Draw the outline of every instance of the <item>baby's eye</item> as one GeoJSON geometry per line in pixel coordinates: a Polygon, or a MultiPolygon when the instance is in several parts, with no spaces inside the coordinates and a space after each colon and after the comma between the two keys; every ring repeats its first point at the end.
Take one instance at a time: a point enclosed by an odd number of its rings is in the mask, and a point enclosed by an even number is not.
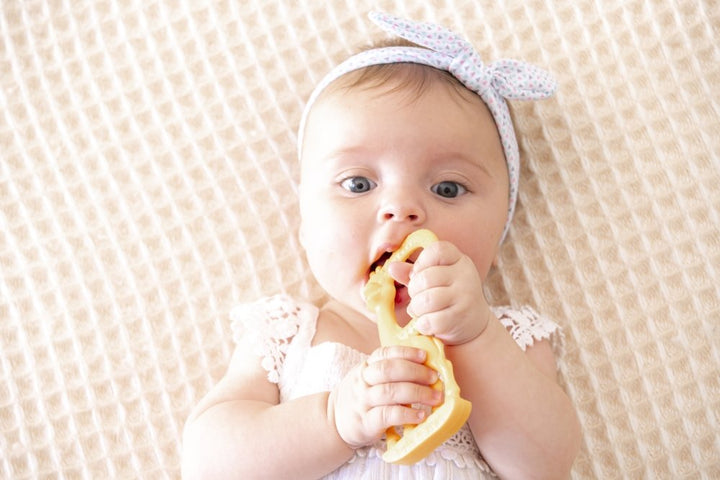
{"type": "Polygon", "coordinates": [[[467,192],[466,188],[462,185],[456,182],[452,181],[444,181],[439,183],[432,186],[431,189],[432,192],[442,197],[449,198],[454,198],[459,196],[467,192]]]}
{"type": "Polygon", "coordinates": [[[341,186],[347,190],[353,193],[365,193],[371,190],[376,187],[376,183],[366,177],[358,176],[350,177],[346,179],[341,182],[341,186]]]}

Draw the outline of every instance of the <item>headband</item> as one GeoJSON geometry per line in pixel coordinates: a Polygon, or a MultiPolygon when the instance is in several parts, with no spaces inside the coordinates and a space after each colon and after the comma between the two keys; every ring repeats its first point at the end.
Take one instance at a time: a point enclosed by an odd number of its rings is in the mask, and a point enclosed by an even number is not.
{"type": "Polygon", "coordinates": [[[551,97],[558,86],[549,72],[524,62],[510,59],[501,60],[485,65],[471,44],[455,33],[439,25],[410,21],[381,12],[371,12],[368,17],[385,32],[401,37],[414,43],[420,47],[401,46],[378,48],[364,51],[349,58],[330,71],[314,89],[304,109],[299,128],[298,145],[302,149],[302,139],[308,114],[316,99],[328,85],[345,74],[368,66],[393,63],[416,63],[448,71],[466,87],[481,97],[494,119],[502,144],[509,176],[509,201],[508,214],[501,241],[507,234],[514,212],[517,199],[519,180],[519,150],[510,114],[506,100],[536,100],[551,97]]]}

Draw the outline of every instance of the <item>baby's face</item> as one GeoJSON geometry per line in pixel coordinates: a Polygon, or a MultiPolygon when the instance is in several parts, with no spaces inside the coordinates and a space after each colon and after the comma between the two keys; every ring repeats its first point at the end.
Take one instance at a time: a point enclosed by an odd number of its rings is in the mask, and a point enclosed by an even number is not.
{"type": "MultiPolygon", "coordinates": [[[[493,118],[480,98],[469,92],[461,97],[452,86],[435,80],[421,95],[410,98],[407,91],[387,92],[379,88],[332,92],[315,104],[306,125],[302,155],[300,200],[301,216],[301,240],[313,273],[323,288],[336,300],[366,314],[362,289],[371,271],[385,253],[398,247],[406,235],[420,228],[430,228],[443,240],[450,241],[473,260],[481,276],[485,278],[496,255],[507,214],[508,202],[508,178],[503,152],[493,118]]],[[[396,307],[398,321],[406,320],[406,301],[396,307]]]]}

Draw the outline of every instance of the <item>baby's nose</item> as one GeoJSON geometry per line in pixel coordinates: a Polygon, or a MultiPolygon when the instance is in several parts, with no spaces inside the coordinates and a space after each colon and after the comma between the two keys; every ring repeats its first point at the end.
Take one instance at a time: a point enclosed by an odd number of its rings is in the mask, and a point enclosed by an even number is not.
{"type": "Polygon", "coordinates": [[[420,201],[412,197],[404,197],[396,196],[387,201],[380,209],[378,213],[378,220],[382,222],[392,221],[399,222],[409,222],[415,224],[420,224],[425,221],[426,215],[420,201]]]}

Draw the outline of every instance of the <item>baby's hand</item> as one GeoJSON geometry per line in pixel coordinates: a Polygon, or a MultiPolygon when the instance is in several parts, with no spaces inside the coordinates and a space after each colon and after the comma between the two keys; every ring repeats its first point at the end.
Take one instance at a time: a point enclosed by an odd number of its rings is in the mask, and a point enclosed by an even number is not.
{"type": "Polygon", "coordinates": [[[395,280],[406,285],[411,299],[408,308],[408,313],[417,318],[416,327],[421,334],[436,336],[448,345],[457,345],[471,341],[483,332],[490,318],[491,313],[483,293],[482,280],[472,260],[461,252],[451,242],[440,241],[427,246],[420,254],[414,264],[399,262],[388,265],[388,271],[395,280]]]}
{"type": "Polygon", "coordinates": [[[410,347],[393,346],[379,348],[372,353],[366,362],[353,368],[329,396],[337,430],[342,439],[351,447],[356,448],[372,444],[381,438],[388,428],[397,425],[420,423],[426,415],[424,410],[407,406],[415,404],[431,406],[439,405],[442,401],[442,393],[430,387],[437,379],[437,372],[423,364],[426,358],[426,352],[410,347]]]}

